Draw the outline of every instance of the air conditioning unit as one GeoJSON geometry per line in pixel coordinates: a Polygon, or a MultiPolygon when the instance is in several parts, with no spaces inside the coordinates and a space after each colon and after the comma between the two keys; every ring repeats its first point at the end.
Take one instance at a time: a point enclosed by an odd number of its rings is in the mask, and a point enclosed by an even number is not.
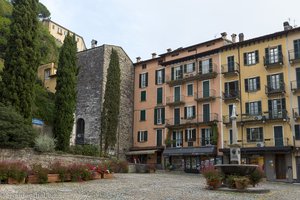
{"type": "Polygon", "coordinates": [[[264,147],[264,142],[258,142],[256,143],[257,147],[264,147]]]}
{"type": "Polygon", "coordinates": [[[256,116],[253,118],[256,120],[262,120],[262,116],[260,115],[256,116]]]}
{"type": "Polygon", "coordinates": [[[193,77],[195,75],[192,73],[188,76],[193,77]]]}
{"type": "Polygon", "coordinates": [[[295,118],[299,117],[299,116],[298,112],[294,112],[294,116],[295,118]]]}
{"type": "Polygon", "coordinates": [[[189,77],[189,74],[185,74],[184,76],[185,78],[189,77]]]}

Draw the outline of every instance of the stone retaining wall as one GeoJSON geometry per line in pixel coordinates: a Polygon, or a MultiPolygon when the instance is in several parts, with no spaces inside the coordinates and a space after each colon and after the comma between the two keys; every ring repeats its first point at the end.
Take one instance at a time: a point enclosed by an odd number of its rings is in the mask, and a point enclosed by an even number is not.
{"type": "Polygon", "coordinates": [[[86,156],[68,154],[46,153],[40,153],[36,152],[32,149],[12,150],[14,149],[0,149],[0,161],[22,161],[26,163],[27,165],[38,164],[42,164],[42,166],[47,167],[52,163],[56,161],[61,161],[61,162],[66,164],[81,163],[86,163],[97,164],[103,162],[108,159],[96,157],[86,156]]]}

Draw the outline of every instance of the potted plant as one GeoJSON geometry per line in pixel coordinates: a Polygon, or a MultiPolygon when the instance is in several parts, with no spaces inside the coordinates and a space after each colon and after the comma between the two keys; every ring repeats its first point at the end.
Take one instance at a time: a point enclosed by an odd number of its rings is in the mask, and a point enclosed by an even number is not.
{"type": "Polygon", "coordinates": [[[264,172],[262,171],[263,170],[257,167],[254,172],[251,173],[248,177],[251,185],[254,187],[260,182],[261,182],[264,176],[264,172]]]}
{"type": "Polygon", "coordinates": [[[71,180],[70,176],[67,171],[67,167],[63,165],[58,161],[56,162],[54,162],[50,167],[50,174],[48,174],[48,182],[62,182],[69,181],[71,180]]]}
{"type": "Polygon", "coordinates": [[[6,165],[9,165],[5,162],[0,162],[0,183],[6,183],[8,178],[8,172],[7,168],[8,166],[6,165]]]}
{"type": "Polygon", "coordinates": [[[27,177],[28,173],[28,169],[26,165],[24,163],[20,162],[11,162],[13,163],[9,163],[8,168],[8,184],[14,184],[25,183],[25,178],[27,177]]]}
{"type": "Polygon", "coordinates": [[[221,172],[217,170],[212,166],[213,167],[204,168],[202,171],[203,176],[206,178],[206,182],[208,187],[208,189],[216,189],[220,187],[223,179],[223,176],[221,172]]]}
{"type": "Polygon", "coordinates": [[[233,180],[239,176],[233,175],[229,175],[228,177],[227,175],[226,181],[226,185],[230,188],[236,188],[235,181],[233,180]]]}
{"type": "Polygon", "coordinates": [[[246,189],[250,181],[249,180],[246,176],[240,176],[235,178],[234,179],[235,184],[236,188],[236,189],[241,190],[242,190],[246,189]]]}
{"type": "Polygon", "coordinates": [[[151,173],[155,173],[156,169],[156,168],[155,164],[148,164],[147,167],[147,172],[151,173]]]}
{"type": "Polygon", "coordinates": [[[72,164],[74,165],[70,165],[68,169],[69,172],[71,177],[71,181],[75,182],[78,181],[86,181],[91,179],[92,177],[92,173],[86,165],[80,164],[72,164]]]}
{"type": "Polygon", "coordinates": [[[48,169],[43,167],[39,164],[34,164],[32,167],[31,172],[30,170],[30,175],[28,176],[27,181],[29,183],[38,183],[43,184],[48,182],[48,174],[49,170],[48,169]]]}

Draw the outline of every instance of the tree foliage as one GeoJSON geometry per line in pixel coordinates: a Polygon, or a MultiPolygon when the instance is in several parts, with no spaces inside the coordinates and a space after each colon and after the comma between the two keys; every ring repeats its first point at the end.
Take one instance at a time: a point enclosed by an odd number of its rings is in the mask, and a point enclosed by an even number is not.
{"type": "Polygon", "coordinates": [[[2,78],[0,90],[0,101],[7,105],[11,105],[26,119],[31,122],[31,111],[34,93],[33,87],[35,82],[36,72],[38,64],[37,47],[37,29],[38,25],[37,14],[37,0],[29,0],[25,1],[21,0],[14,0],[13,5],[12,22],[10,28],[11,33],[9,36],[5,58],[5,66],[1,76],[2,78]]]}
{"type": "Polygon", "coordinates": [[[5,17],[10,17],[12,13],[12,5],[9,1],[5,0],[0,0],[0,16],[5,17]]]}
{"type": "Polygon", "coordinates": [[[34,144],[34,140],[36,136],[36,132],[33,130],[32,126],[27,124],[24,120],[22,116],[20,115],[11,107],[4,106],[3,104],[0,104],[0,147],[3,148],[17,148],[32,147],[34,144]]]}
{"type": "Polygon", "coordinates": [[[53,128],[54,135],[57,141],[57,150],[67,151],[69,147],[70,138],[72,131],[74,119],[73,115],[75,111],[76,101],[76,91],[77,75],[76,54],[77,48],[75,38],[67,35],[65,39],[62,47],[60,52],[58,65],[56,90],[55,105],[54,130],[53,128]]]}
{"type": "Polygon", "coordinates": [[[119,58],[118,54],[116,50],[112,49],[112,53],[111,53],[109,66],[107,72],[107,79],[103,107],[101,117],[101,147],[104,143],[104,151],[107,152],[108,147],[114,147],[116,143],[117,139],[118,124],[119,118],[120,96],[120,84],[121,80],[120,75],[119,58]]]}
{"type": "Polygon", "coordinates": [[[46,6],[39,2],[38,5],[38,13],[42,18],[46,18],[50,17],[51,13],[50,12],[47,8],[46,6]]]}

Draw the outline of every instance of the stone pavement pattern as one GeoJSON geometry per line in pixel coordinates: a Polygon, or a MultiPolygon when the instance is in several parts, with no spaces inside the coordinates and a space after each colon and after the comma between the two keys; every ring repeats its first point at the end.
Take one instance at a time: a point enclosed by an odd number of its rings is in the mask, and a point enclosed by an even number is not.
{"type": "Polygon", "coordinates": [[[46,199],[55,200],[90,200],[105,199],[128,200],[170,200],[223,199],[236,199],[238,200],[243,199],[247,200],[256,199],[268,199],[277,200],[286,199],[293,200],[300,199],[300,185],[287,184],[283,183],[263,183],[262,186],[271,190],[271,192],[267,194],[253,194],[213,191],[205,189],[205,180],[201,175],[189,174],[159,173],[154,174],[115,174],[116,179],[106,180],[96,180],[87,182],[75,183],[63,183],[39,185],[32,184],[20,185],[0,185],[0,200],[23,200],[27,199],[34,200],[42,200],[46,199]]]}

